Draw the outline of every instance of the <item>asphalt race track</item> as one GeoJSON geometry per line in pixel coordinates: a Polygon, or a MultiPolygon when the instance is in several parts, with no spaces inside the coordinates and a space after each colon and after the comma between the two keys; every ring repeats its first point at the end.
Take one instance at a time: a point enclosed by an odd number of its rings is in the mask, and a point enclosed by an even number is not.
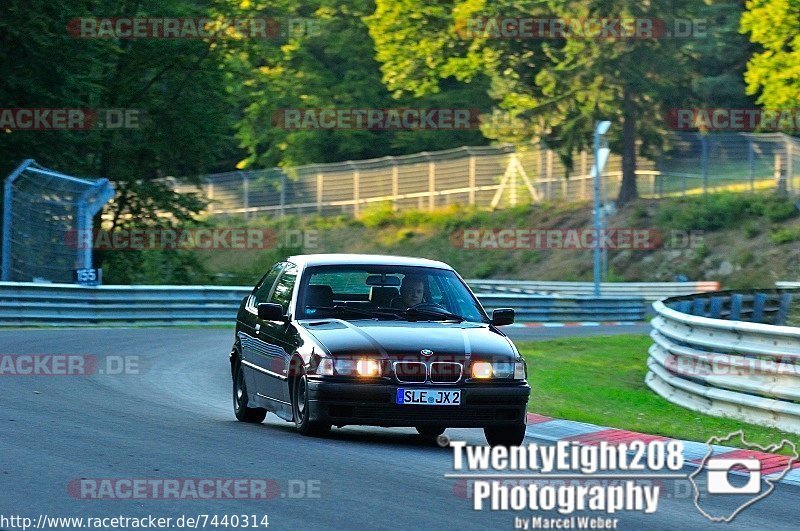
{"type": "MultiPolygon", "coordinates": [[[[456,481],[443,477],[452,471],[452,450],[421,441],[413,430],[349,427],[334,430],[328,438],[318,439],[298,436],[290,425],[270,414],[262,425],[239,424],[232,414],[228,355],[233,333],[228,329],[133,329],[0,330],[0,354],[63,354],[96,356],[101,369],[117,357],[138,357],[139,367],[130,374],[75,376],[0,376],[0,515],[47,516],[127,516],[268,515],[271,529],[512,529],[515,516],[531,517],[531,512],[474,511],[456,481]],[[83,499],[67,486],[82,478],[229,478],[267,478],[275,488],[268,499],[158,499],[112,500],[83,499]]],[[[712,523],[700,515],[689,496],[661,497],[656,514],[618,513],[621,528],[675,529],[696,528],[779,529],[796,528],[799,488],[780,484],[770,496],[743,511],[730,526],[712,523]]],[[[603,328],[561,329],[518,329],[511,330],[512,335],[527,339],[603,332],[603,328]]],[[[447,430],[448,437],[485,445],[481,430],[447,430]]],[[[633,332],[632,327],[614,327],[613,333],[633,332]]]]}

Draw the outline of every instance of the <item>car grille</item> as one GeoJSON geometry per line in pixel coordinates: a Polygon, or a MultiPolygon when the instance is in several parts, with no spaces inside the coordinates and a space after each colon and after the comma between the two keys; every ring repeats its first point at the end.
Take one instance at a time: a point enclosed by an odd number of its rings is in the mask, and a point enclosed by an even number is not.
{"type": "Polygon", "coordinates": [[[462,373],[462,363],[444,362],[432,362],[429,367],[430,375],[430,381],[433,383],[455,383],[460,380],[462,373]]]}
{"type": "Polygon", "coordinates": [[[427,377],[427,369],[425,364],[421,362],[396,362],[394,365],[395,374],[398,380],[399,381],[405,383],[421,383],[426,381],[427,377]]]}
{"type": "Polygon", "coordinates": [[[395,375],[400,383],[423,383],[429,380],[431,383],[457,383],[461,379],[463,371],[463,364],[454,362],[432,362],[429,366],[422,362],[395,362],[394,367],[395,375]]]}

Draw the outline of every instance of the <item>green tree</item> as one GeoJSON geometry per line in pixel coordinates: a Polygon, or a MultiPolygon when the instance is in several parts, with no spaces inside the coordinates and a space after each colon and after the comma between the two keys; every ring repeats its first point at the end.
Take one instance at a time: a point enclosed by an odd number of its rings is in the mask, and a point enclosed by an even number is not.
{"type": "Polygon", "coordinates": [[[197,197],[176,194],[161,180],[167,176],[194,176],[220,167],[220,163],[238,158],[231,132],[237,115],[224,86],[224,73],[214,52],[214,39],[159,39],[77,38],[68,31],[68,23],[76,17],[199,17],[205,15],[208,7],[192,0],[148,0],[113,2],[109,0],[67,0],[56,3],[40,0],[9,0],[4,3],[0,31],[0,66],[5,74],[0,84],[0,98],[6,107],[126,109],[134,112],[138,122],[129,128],[96,128],[85,131],[5,131],[0,146],[0,158],[5,172],[24,158],[34,158],[40,163],[70,174],[107,177],[114,182],[118,194],[107,210],[116,224],[126,220],[141,224],[166,222],[156,214],[168,212],[178,221],[188,219],[203,206],[197,197]]]}
{"type": "Polygon", "coordinates": [[[747,0],[746,11],[741,18],[741,31],[749,33],[751,41],[760,45],[764,50],[755,54],[748,63],[745,78],[748,94],[758,95],[757,103],[771,109],[781,109],[796,108],[800,103],[800,0],[747,0]]]}
{"type": "Polygon", "coordinates": [[[447,93],[421,98],[410,97],[394,99],[381,80],[380,64],[374,58],[374,44],[363,19],[375,9],[372,0],[343,1],[339,0],[315,0],[303,2],[242,3],[236,0],[220,0],[214,5],[220,14],[242,17],[273,17],[281,25],[291,19],[310,19],[310,31],[301,31],[271,39],[244,39],[225,43],[229,86],[244,114],[237,126],[237,136],[247,155],[239,167],[289,166],[395,155],[487,142],[479,131],[379,131],[339,129],[319,130],[285,129],[275,122],[276,113],[283,109],[419,107],[424,108],[469,106],[489,110],[490,102],[483,87],[453,82],[447,93]]]}
{"type": "Polygon", "coordinates": [[[687,0],[639,2],[631,0],[597,1],[532,0],[514,1],[459,0],[455,1],[377,0],[377,11],[368,21],[383,66],[384,81],[394,92],[408,91],[418,95],[438,91],[442,79],[453,77],[467,82],[485,75],[491,80],[490,93],[500,110],[513,118],[486,125],[485,134],[494,138],[524,142],[540,139],[557,149],[569,169],[573,150],[588,146],[595,120],[607,118],[620,125],[611,132],[612,149],[623,154],[623,179],[617,202],[622,205],[637,196],[635,173],[637,156],[651,154],[661,146],[666,125],[663,118],[668,110],[696,99],[691,84],[697,77],[687,40],[654,33],[653,38],[589,38],[578,36],[547,39],[498,39],[489,31],[468,31],[475,20],[511,17],[583,20],[594,18],[664,19],[667,31],[673,27],[673,19],[697,19],[703,12],[703,4],[687,0]]]}

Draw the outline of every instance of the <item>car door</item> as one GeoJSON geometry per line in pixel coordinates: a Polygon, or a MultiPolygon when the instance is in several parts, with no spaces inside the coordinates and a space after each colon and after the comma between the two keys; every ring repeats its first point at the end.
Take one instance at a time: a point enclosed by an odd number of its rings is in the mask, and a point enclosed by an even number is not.
{"type": "Polygon", "coordinates": [[[268,302],[277,278],[284,267],[286,263],[278,263],[273,266],[255,287],[245,305],[246,311],[242,313],[242,317],[240,322],[239,339],[242,351],[242,356],[246,385],[252,393],[264,394],[266,382],[264,368],[260,365],[261,357],[257,353],[260,348],[258,333],[262,325],[257,314],[257,304],[268,302]]]}
{"type": "MultiPolygon", "coordinates": [[[[286,405],[290,403],[288,392],[287,377],[291,356],[294,351],[294,345],[289,338],[293,336],[294,327],[290,322],[272,321],[261,320],[258,338],[263,347],[258,350],[261,358],[258,362],[268,370],[264,373],[266,396],[286,405]]],[[[289,311],[289,307],[295,287],[297,283],[298,267],[287,261],[269,297],[269,302],[281,305],[285,316],[289,311]]]]}

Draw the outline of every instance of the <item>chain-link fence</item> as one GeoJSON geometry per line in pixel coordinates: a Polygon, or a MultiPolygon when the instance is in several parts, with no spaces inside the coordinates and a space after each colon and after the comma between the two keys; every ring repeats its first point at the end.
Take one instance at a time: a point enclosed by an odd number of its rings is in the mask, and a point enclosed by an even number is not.
{"type": "Polygon", "coordinates": [[[30,159],[23,162],[5,181],[3,201],[2,256],[1,280],[6,281],[73,282],[75,270],[92,268],[92,244],[81,245],[75,235],[85,235],[91,232],[93,216],[114,196],[114,189],[107,179],[90,180],[68,176],[40,166],[30,159]]]}
{"type": "MultiPolygon", "coordinates": [[[[540,145],[523,149],[510,146],[492,147],[484,146],[367,160],[303,166],[293,168],[230,172],[205,176],[202,180],[202,191],[210,201],[209,212],[213,214],[292,213],[356,213],[376,203],[390,203],[396,209],[432,209],[452,204],[501,207],[527,202],[552,201],[589,201],[592,196],[591,172],[593,157],[591,153],[577,153],[569,176],[557,153],[540,145]]],[[[719,190],[747,191],[778,189],[794,194],[800,193],[800,140],[783,134],[724,134],[706,135],[684,133],[669,135],[665,152],[654,160],[638,159],[637,182],[640,195],[653,198],[697,194],[719,190]]],[[[620,155],[611,155],[604,173],[604,195],[613,199],[617,194],[622,176],[620,155]]],[[[186,185],[178,189],[195,190],[186,185]]]]}

